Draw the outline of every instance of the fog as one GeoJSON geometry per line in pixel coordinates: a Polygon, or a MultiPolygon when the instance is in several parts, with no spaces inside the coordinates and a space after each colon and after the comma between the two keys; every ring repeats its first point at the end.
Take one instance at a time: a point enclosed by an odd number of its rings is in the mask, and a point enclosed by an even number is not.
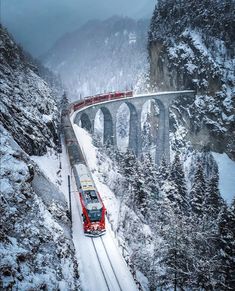
{"type": "Polygon", "coordinates": [[[144,18],[151,17],[156,0],[1,0],[1,21],[8,29],[12,33],[16,40],[22,44],[24,48],[30,52],[35,56],[39,56],[49,49],[57,39],[65,33],[74,30],[86,22],[91,19],[105,19],[114,15],[128,16],[134,18],[144,18]]]}

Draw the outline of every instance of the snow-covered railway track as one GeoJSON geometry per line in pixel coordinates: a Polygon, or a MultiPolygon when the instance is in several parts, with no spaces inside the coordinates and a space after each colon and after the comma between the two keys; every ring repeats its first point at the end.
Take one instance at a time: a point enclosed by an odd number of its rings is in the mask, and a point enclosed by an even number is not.
{"type": "MultiPolygon", "coordinates": [[[[102,236],[98,237],[90,237],[84,236],[84,239],[87,239],[91,241],[97,260],[101,272],[104,279],[104,283],[106,286],[108,291],[123,291],[122,287],[121,286],[116,273],[109,255],[102,236]]],[[[82,227],[83,223],[81,213],[81,207],[77,199],[76,200],[76,208],[79,214],[79,220],[82,227]]]]}
{"type": "Polygon", "coordinates": [[[97,258],[100,266],[100,268],[102,272],[106,285],[109,291],[111,291],[111,288],[110,290],[109,285],[107,279],[105,275],[104,269],[103,267],[100,259],[95,245],[94,240],[95,239],[91,238],[92,242],[96,255],[97,258]]]}
{"type": "Polygon", "coordinates": [[[114,268],[109,255],[107,249],[103,240],[103,237],[99,237],[95,238],[91,238],[93,246],[95,250],[96,255],[105,280],[108,290],[112,291],[114,290],[118,290],[122,291],[123,290],[121,286],[114,268]]]}
{"type": "Polygon", "coordinates": [[[103,240],[103,237],[100,237],[104,248],[108,259],[111,267],[115,276],[117,282],[120,289],[121,290],[122,290],[121,286],[115,271],[112,263],[110,259],[110,256],[109,255],[106,247],[103,240]]]}

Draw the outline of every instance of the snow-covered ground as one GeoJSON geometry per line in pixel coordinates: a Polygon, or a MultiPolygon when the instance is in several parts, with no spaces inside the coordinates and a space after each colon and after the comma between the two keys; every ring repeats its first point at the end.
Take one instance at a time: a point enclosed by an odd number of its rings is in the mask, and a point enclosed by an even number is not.
{"type": "Polygon", "coordinates": [[[219,187],[222,197],[230,204],[235,197],[235,162],[230,159],[225,153],[221,154],[213,152],[213,156],[215,159],[218,165],[219,169],[219,187]]]}
{"type": "Polygon", "coordinates": [[[65,196],[67,202],[69,202],[68,185],[68,175],[71,175],[71,170],[69,165],[68,158],[65,146],[62,141],[62,154],[60,154],[56,153],[53,149],[48,149],[47,153],[43,156],[31,156],[31,159],[38,165],[41,170],[48,178],[52,183],[56,185],[59,189],[65,196]]]}

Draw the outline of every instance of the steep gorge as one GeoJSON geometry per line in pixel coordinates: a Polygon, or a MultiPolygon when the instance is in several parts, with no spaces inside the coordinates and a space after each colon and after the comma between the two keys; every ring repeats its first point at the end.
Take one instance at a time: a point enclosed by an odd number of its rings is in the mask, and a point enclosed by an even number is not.
{"type": "MultiPolygon", "coordinates": [[[[235,157],[235,134],[234,130],[235,126],[235,79],[234,75],[235,55],[234,46],[235,40],[234,29],[234,19],[235,4],[233,0],[221,1],[179,1],[163,0],[158,2],[152,17],[149,34],[148,45],[150,64],[150,74],[151,86],[156,90],[171,90],[194,89],[197,93],[194,103],[190,103],[185,100],[177,100],[175,104],[175,108],[181,108],[181,120],[177,121],[182,123],[183,118],[189,122],[188,126],[184,121],[184,125],[188,130],[188,138],[196,148],[206,147],[218,152],[226,152],[234,161],[235,157]]],[[[176,122],[172,118],[172,131],[176,122]]]]}

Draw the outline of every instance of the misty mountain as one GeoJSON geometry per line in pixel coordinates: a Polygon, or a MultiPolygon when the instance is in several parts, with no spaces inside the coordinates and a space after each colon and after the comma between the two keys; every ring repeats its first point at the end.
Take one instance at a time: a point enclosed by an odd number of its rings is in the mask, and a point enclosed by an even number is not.
{"type": "Polygon", "coordinates": [[[147,32],[149,21],[145,20],[136,21],[132,19],[115,16],[104,21],[96,20],[90,21],[76,31],[65,35],[59,39],[48,53],[42,57],[44,64],[49,68],[60,75],[69,93],[74,99],[78,99],[80,95],[85,96],[106,91],[121,90],[129,89],[135,86],[141,74],[145,73],[147,66],[147,53],[146,49],[147,43],[147,32]]]}

